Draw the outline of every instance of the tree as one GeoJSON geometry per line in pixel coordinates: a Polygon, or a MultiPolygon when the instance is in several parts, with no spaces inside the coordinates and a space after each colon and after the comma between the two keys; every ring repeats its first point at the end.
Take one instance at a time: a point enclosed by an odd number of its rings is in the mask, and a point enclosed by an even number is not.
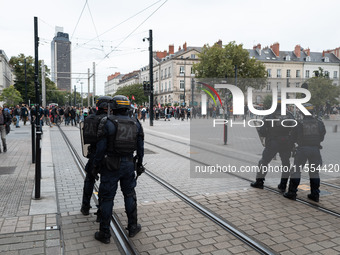
{"type": "Polygon", "coordinates": [[[266,95],[263,102],[263,105],[265,109],[270,109],[272,105],[272,95],[266,95]]]}
{"type": "MultiPolygon", "coordinates": [[[[27,101],[25,97],[24,99],[28,104],[28,100],[34,103],[36,102],[35,95],[35,76],[34,78],[35,71],[34,62],[35,64],[34,58],[31,56],[26,57],[24,54],[20,54],[16,57],[11,57],[9,63],[13,68],[16,79],[14,83],[15,88],[20,92],[23,97],[25,96],[25,58],[26,60],[26,69],[27,91],[27,101]]],[[[45,74],[46,94],[46,98],[47,102],[55,102],[55,94],[54,92],[58,90],[55,84],[50,80],[48,76],[50,71],[45,64],[45,74]]],[[[41,61],[39,61],[39,87],[38,92],[40,96],[41,94],[41,61]]]]}
{"type": "Polygon", "coordinates": [[[325,105],[327,101],[332,105],[333,104],[338,104],[339,102],[338,98],[340,95],[340,87],[337,86],[332,84],[332,80],[326,77],[320,75],[324,72],[319,72],[319,73],[319,77],[315,77],[311,78],[307,81],[308,86],[308,90],[309,90],[311,94],[311,98],[309,102],[315,106],[318,112],[319,112],[321,108],[325,105]]]}
{"type": "Polygon", "coordinates": [[[136,103],[138,105],[143,105],[144,103],[149,101],[147,96],[144,95],[143,85],[141,84],[133,84],[131,85],[122,87],[118,89],[114,95],[123,95],[128,97],[132,103],[136,103]],[[132,97],[133,95],[135,99],[133,101],[132,97]]]}
{"type": "Polygon", "coordinates": [[[201,53],[199,54],[200,62],[194,65],[193,68],[196,73],[196,77],[201,78],[223,78],[228,77],[228,83],[231,83],[235,80],[230,81],[231,77],[235,77],[235,68],[237,72],[237,86],[244,92],[248,86],[258,89],[262,88],[265,84],[266,70],[264,64],[252,58],[249,58],[249,53],[245,48],[244,50],[242,44],[238,45],[233,41],[223,47],[216,44],[211,47],[208,45],[204,46],[201,53]]]}
{"type": "Polygon", "coordinates": [[[7,88],[3,89],[3,90],[0,96],[0,101],[4,101],[7,105],[12,106],[18,105],[19,103],[23,101],[23,100],[19,91],[15,89],[16,88],[12,85],[7,88]]]}

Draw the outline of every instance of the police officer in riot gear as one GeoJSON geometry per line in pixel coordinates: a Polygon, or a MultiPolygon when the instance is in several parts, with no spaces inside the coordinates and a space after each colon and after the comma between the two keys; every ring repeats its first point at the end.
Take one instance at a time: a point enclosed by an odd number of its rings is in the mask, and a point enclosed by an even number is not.
{"type": "MultiPolygon", "coordinates": [[[[310,179],[310,184],[311,194],[308,195],[308,198],[316,202],[319,202],[319,190],[320,184],[319,169],[322,165],[322,158],[320,152],[321,146],[320,144],[324,139],[326,132],[324,124],[321,119],[315,118],[311,115],[304,115],[303,119],[298,124],[293,130],[291,136],[292,141],[298,144],[294,161],[294,165],[291,169],[291,173],[288,192],[284,193],[284,197],[294,200],[296,199],[297,188],[300,183],[301,173],[308,159],[308,167],[310,179]]],[[[309,104],[309,105],[304,107],[312,113],[313,113],[313,106],[309,104]]]]}
{"type": "Polygon", "coordinates": [[[96,145],[96,152],[94,157],[93,166],[96,170],[103,161],[103,163],[100,168],[101,179],[99,188],[101,217],[99,231],[95,233],[95,239],[105,243],[109,243],[111,235],[109,229],[113,206],[113,202],[116,192],[119,180],[124,197],[125,209],[128,219],[128,225],[127,229],[130,237],[134,237],[141,229],[141,225],[137,223],[137,201],[135,189],[136,185],[135,165],[134,163],[133,154],[137,149],[137,163],[136,161],[137,171],[143,168],[142,164],[144,153],[144,135],[142,127],[138,120],[134,119],[129,116],[130,102],[127,97],[123,96],[113,96],[112,111],[113,115],[101,120],[98,130],[99,140],[96,145]]]}
{"type": "Polygon", "coordinates": [[[293,148],[293,143],[289,140],[289,135],[295,123],[293,115],[287,111],[287,115],[281,115],[281,102],[279,98],[277,108],[273,113],[263,118],[263,126],[259,130],[259,135],[265,138],[265,149],[263,150],[262,157],[258,164],[259,170],[256,175],[256,181],[250,184],[252,187],[257,188],[263,189],[265,177],[267,173],[267,169],[268,165],[278,152],[281,159],[282,164],[282,168],[281,181],[277,188],[282,192],[284,192],[286,188],[289,176],[290,163],[289,159],[293,148]],[[274,120],[276,121],[269,121],[274,120]]]}
{"type": "Polygon", "coordinates": [[[93,173],[93,162],[96,150],[96,144],[98,140],[97,135],[98,127],[102,118],[107,117],[107,114],[109,106],[112,102],[113,98],[109,96],[102,96],[97,99],[96,104],[98,111],[94,114],[86,118],[84,122],[83,139],[84,144],[90,144],[88,151],[83,154],[89,159],[85,167],[86,176],[84,182],[83,194],[82,201],[81,211],[83,215],[89,215],[89,211],[91,207],[90,203],[93,191],[94,185],[97,178],[98,180],[97,173],[93,173]]]}

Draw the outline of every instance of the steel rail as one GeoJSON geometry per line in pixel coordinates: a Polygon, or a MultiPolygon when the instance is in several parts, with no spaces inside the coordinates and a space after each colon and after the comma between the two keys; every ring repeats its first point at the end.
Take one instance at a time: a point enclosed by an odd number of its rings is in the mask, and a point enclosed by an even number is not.
{"type": "MultiPolygon", "coordinates": [[[[135,255],[139,254],[132,243],[127,236],[122,225],[121,225],[117,215],[113,212],[110,224],[111,229],[117,239],[120,246],[126,255],[135,255]]],[[[69,140],[64,131],[58,126],[61,133],[72,155],[79,170],[83,177],[84,179],[86,175],[85,169],[85,166],[76,150],[69,140]]],[[[97,203],[98,201],[98,197],[95,193],[94,196],[97,203]]],[[[98,188],[96,184],[95,187],[95,191],[98,192],[98,188]]]]}

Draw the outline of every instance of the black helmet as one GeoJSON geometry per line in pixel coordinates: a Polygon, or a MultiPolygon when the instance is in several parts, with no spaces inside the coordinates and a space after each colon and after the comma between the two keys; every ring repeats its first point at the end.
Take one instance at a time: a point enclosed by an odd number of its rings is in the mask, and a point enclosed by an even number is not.
{"type": "Polygon", "coordinates": [[[126,96],[120,95],[116,95],[118,96],[114,96],[113,99],[112,109],[114,110],[121,109],[128,109],[128,111],[131,107],[131,104],[129,100],[126,96]]]}
{"type": "MultiPolygon", "coordinates": [[[[110,96],[103,96],[99,97],[96,101],[96,107],[98,107],[98,109],[102,109],[106,108],[106,109],[108,108],[108,104],[111,104],[112,104],[113,100],[114,99],[110,96]]],[[[110,106],[111,109],[111,105],[110,106]]]]}

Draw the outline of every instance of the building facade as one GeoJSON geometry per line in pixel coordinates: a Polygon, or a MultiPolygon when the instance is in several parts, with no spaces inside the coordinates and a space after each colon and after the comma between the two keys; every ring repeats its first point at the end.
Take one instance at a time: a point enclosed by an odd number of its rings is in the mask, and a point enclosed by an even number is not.
{"type": "MultiPolygon", "coordinates": [[[[307,80],[315,76],[319,72],[319,68],[323,69],[324,74],[328,76],[332,80],[334,85],[339,85],[340,60],[331,52],[327,53],[326,51],[320,52],[311,52],[310,49],[303,49],[300,45],[296,45],[293,51],[280,51],[279,47],[280,47],[279,43],[274,43],[272,46],[261,49],[261,44],[255,45],[252,50],[248,50],[250,57],[260,61],[265,65],[267,72],[267,85],[260,90],[256,90],[253,95],[253,101],[260,105],[263,101],[265,96],[271,93],[274,86],[280,91],[282,87],[300,87],[307,80]]],[[[287,95],[291,97],[295,97],[295,95],[287,95]]]]}
{"type": "Polygon", "coordinates": [[[71,51],[71,43],[69,40],[69,36],[67,33],[63,33],[61,28],[56,28],[56,34],[51,43],[51,76],[52,80],[56,85],[59,89],[72,92],[71,91],[71,51]]]}
{"type": "MultiPolygon", "coordinates": [[[[174,53],[174,46],[169,44],[169,50],[161,52],[154,52],[153,80],[154,94],[154,105],[190,105],[196,101],[197,93],[192,94],[192,83],[195,76],[192,70],[194,64],[199,61],[198,56],[202,48],[198,47],[187,47],[186,42],[183,46],[183,48],[179,47],[178,51],[174,53]]],[[[144,81],[149,81],[149,67],[147,66],[141,69],[141,83],[144,81]]]]}
{"type": "Polygon", "coordinates": [[[9,60],[7,56],[3,50],[0,50],[0,94],[1,94],[3,90],[11,85],[13,85],[13,76],[11,68],[9,64],[9,60]]]}
{"type": "Polygon", "coordinates": [[[119,72],[115,72],[117,73],[111,75],[107,77],[107,82],[105,82],[105,86],[104,89],[105,95],[112,95],[116,93],[118,86],[118,84],[124,75],[119,72]]]}

